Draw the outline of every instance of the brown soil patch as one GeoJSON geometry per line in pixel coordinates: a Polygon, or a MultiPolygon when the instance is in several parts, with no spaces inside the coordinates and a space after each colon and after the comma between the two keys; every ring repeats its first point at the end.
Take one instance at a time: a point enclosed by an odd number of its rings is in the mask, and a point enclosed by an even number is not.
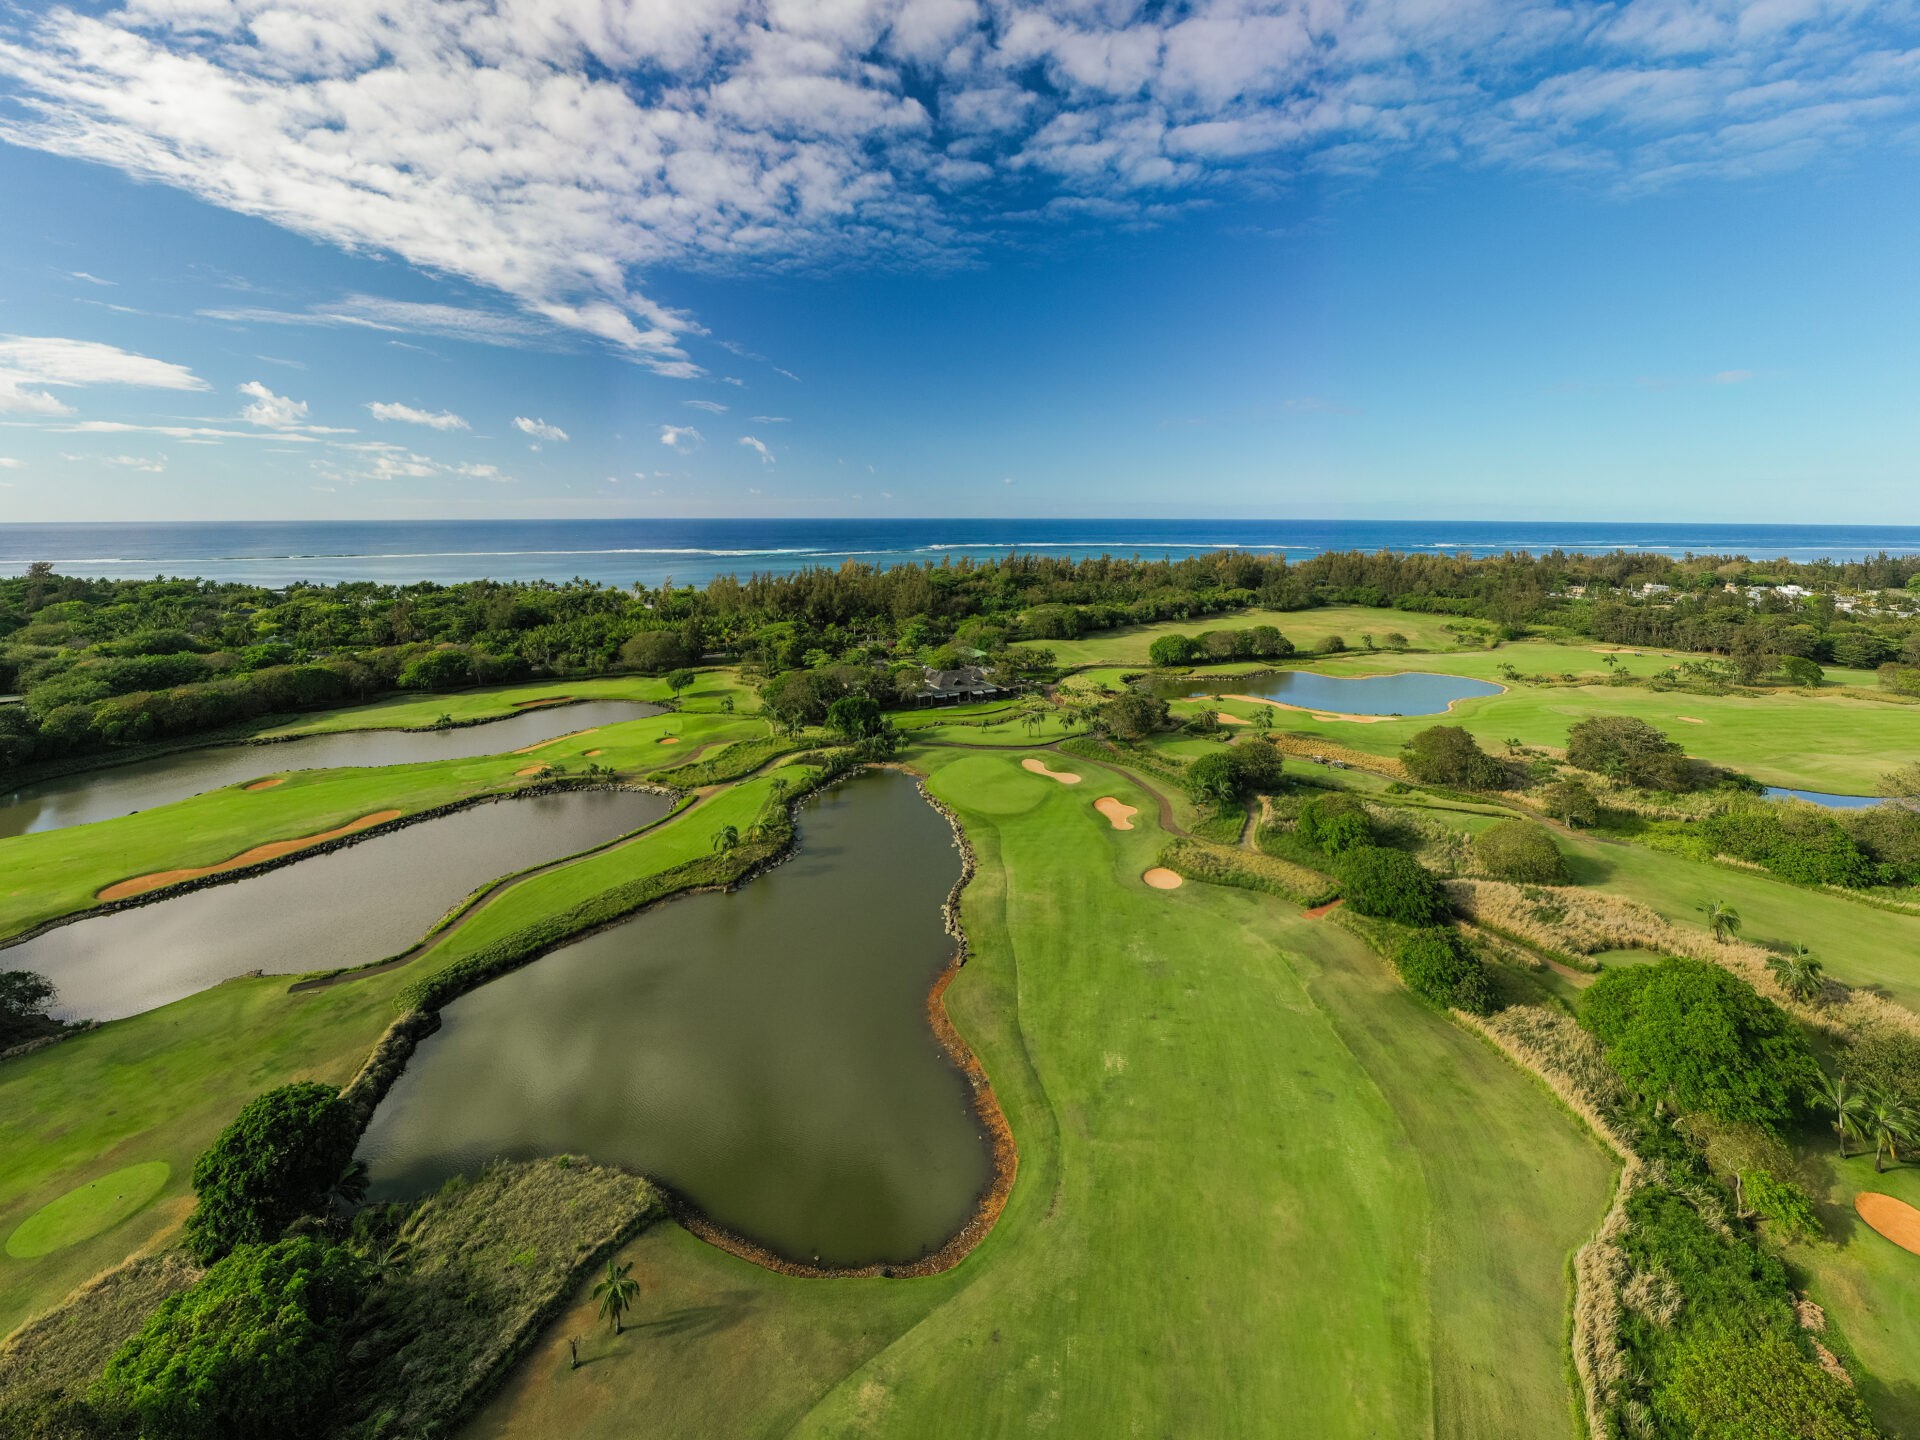
{"type": "Polygon", "coordinates": [[[1277,708],[1308,714],[1317,721],[1359,723],[1364,724],[1381,723],[1406,717],[1332,713],[1291,705],[1264,697],[1242,694],[1226,694],[1221,698],[1249,703],[1267,705],[1277,708]]]}
{"type": "Polygon", "coordinates": [[[1130,830],[1134,828],[1131,818],[1137,813],[1137,807],[1127,805],[1113,797],[1102,797],[1094,802],[1096,810],[1107,819],[1114,830],[1130,830]]]}
{"type": "Polygon", "coordinates": [[[1182,876],[1171,870],[1163,867],[1153,867],[1144,872],[1141,878],[1149,886],[1156,889],[1169,890],[1179,888],[1184,884],[1182,876]]]}
{"type": "Polygon", "coordinates": [[[1855,1209],[1868,1226],[1893,1243],[1910,1252],[1920,1254],[1920,1211],[1898,1199],[1878,1192],[1861,1192],[1855,1196],[1855,1209]]]}
{"type": "Polygon", "coordinates": [[[516,771],[515,774],[522,777],[538,775],[546,772],[550,768],[543,764],[534,764],[516,771]]]}
{"type": "Polygon", "coordinates": [[[571,702],[575,697],[568,695],[558,695],[545,697],[533,698],[511,702],[514,708],[529,708],[571,702]]]}
{"type": "Polygon", "coordinates": [[[1707,723],[1698,718],[1686,716],[1676,716],[1675,719],[1679,721],[1698,725],[1707,723]]]}
{"type": "Polygon", "coordinates": [[[1081,784],[1082,777],[1076,773],[1061,771],[1057,772],[1048,768],[1046,762],[1036,757],[1027,757],[1021,761],[1022,768],[1032,773],[1045,776],[1067,785],[1081,784]]]}
{"type": "Polygon", "coordinates": [[[529,754],[550,746],[588,734],[593,733],[600,727],[592,727],[576,732],[572,732],[546,740],[515,750],[513,754],[529,754]]]}
{"type": "Polygon", "coordinates": [[[1336,899],[1325,904],[1307,909],[1303,913],[1306,919],[1321,919],[1338,906],[1344,902],[1340,899],[1336,899]]]}
{"type": "Polygon", "coordinates": [[[113,901],[145,893],[164,886],[242,868],[278,858],[400,818],[402,811],[394,809],[373,812],[329,831],[255,846],[223,862],[209,866],[185,868],[150,873],[118,882],[99,891],[96,898],[102,901],[113,901]]]}
{"type": "Polygon", "coordinates": [[[263,791],[283,784],[286,777],[273,777],[251,783],[243,787],[245,791],[252,792],[263,791]]]}

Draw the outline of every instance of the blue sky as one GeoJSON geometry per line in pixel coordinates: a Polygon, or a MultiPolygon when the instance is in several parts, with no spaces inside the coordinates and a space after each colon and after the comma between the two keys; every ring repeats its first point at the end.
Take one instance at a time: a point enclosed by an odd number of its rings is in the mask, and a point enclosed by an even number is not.
{"type": "Polygon", "coordinates": [[[0,33],[0,521],[576,515],[1147,515],[1920,522],[1920,20],[1911,4],[1634,0],[1598,5],[1419,0],[1052,0],[756,0],[140,0],[122,7],[12,11],[0,33]]]}

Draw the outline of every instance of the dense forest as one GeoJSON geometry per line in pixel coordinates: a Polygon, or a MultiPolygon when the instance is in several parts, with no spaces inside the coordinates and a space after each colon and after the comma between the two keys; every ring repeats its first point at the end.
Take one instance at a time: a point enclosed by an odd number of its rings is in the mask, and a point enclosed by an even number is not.
{"type": "Polygon", "coordinates": [[[1012,556],[880,569],[864,565],[714,580],[702,588],[523,583],[293,585],[282,590],[188,579],[95,580],[59,575],[44,563],[0,583],[0,690],[22,698],[0,708],[0,769],[236,726],[261,717],[366,700],[392,690],[448,690],[546,675],[668,671],[706,659],[736,660],[769,681],[774,708],[810,712],[852,688],[886,701],[912,689],[920,666],[975,660],[1029,673],[1045,664],[1045,642],[1151,621],[1188,621],[1257,605],[1283,611],[1342,604],[1451,615],[1491,640],[1537,634],[1690,650],[1723,657],[1745,684],[1780,671],[1804,684],[1824,663],[1881,670],[1886,686],[1920,693],[1920,555],[1806,564],[1638,554],[1465,556],[1335,553],[1302,561],[1225,551],[1173,561],[1012,556]]]}

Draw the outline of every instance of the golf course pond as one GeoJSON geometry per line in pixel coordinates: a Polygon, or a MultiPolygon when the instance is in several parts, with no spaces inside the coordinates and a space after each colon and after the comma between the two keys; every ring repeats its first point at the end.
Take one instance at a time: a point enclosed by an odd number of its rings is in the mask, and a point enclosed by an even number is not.
{"type": "Polygon", "coordinates": [[[257,874],[56,927],[0,952],[0,968],[38,971],[57,986],[56,1012],[69,1019],[109,1020],[150,1010],[248,972],[291,974],[374,962],[405,949],[470,892],[496,878],[605,843],[661,818],[673,804],[667,795],[641,791],[587,790],[488,801],[257,874]]]}
{"type": "Polygon", "coordinates": [[[187,749],[128,764],[85,771],[0,792],[0,838],[116,818],[240,782],[291,770],[345,767],[368,767],[499,754],[579,731],[663,713],[663,707],[642,702],[596,701],[543,706],[481,724],[434,730],[374,729],[336,732],[269,744],[233,744],[187,749]]]}
{"type": "Polygon", "coordinates": [[[449,1004],[376,1113],[361,1146],[376,1200],[417,1196],[491,1161],[573,1153],[640,1171],[672,1188],[717,1225],[794,1263],[833,1267],[910,1263],[938,1249],[965,1226],[993,1176],[992,1150],[965,1076],[932,1032],[928,994],[956,951],[941,909],[962,868],[949,824],[900,772],[862,773],[804,806],[796,855],[731,893],[709,892],[673,900],[560,949],[449,1004]]]}
{"type": "Polygon", "coordinates": [[[1768,786],[1764,793],[1768,799],[1798,800],[1829,808],[1846,809],[1866,808],[1883,802],[1881,797],[1832,793],[1773,786],[1768,786]]]}
{"type": "Polygon", "coordinates": [[[1293,707],[1327,713],[1374,716],[1413,716],[1445,713],[1454,701],[1500,694],[1503,686],[1460,676],[1421,672],[1408,672],[1366,677],[1334,677],[1307,670],[1289,670],[1245,675],[1171,677],[1154,681],[1153,688],[1165,699],[1228,695],[1254,697],[1293,707]]]}

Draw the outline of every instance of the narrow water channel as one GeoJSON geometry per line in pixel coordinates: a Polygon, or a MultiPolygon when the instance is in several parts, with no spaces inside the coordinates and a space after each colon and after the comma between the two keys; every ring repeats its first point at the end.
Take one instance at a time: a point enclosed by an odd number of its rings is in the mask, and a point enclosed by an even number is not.
{"type": "Polygon", "coordinates": [[[287,974],[374,962],[403,950],[462,898],[489,880],[605,842],[660,818],[672,805],[668,797],[648,792],[586,791],[490,801],[253,876],[54,928],[22,944],[0,949],[0,969],[26,969],[45,975],[59,988],[55,1009],[66,1018],[108,1020],[147,1011],[250,971],[287,974]]]}
{"type": "Polygon", "coordinates": [[[640,702],[596,701],[534,709],[483,724],[436,731],[373,730],[342,732],[268,744],[228,744],[180,751],[129,764],[82,772],[0,792],[0,839],[122,816],[232,784],[290,770],[383,765],[499,754],[582,730],[663,713],[660,706],[640,702]]]}
{"type": "Polygon", "coordinates": [[[884,771],[857,776],[810,802],[803,812],[798,855],[732,894],[700,894],[664,904],[502,977],[449,1005],[377,1113],[361,1147],[378,1199],[419,1195],[492,1159],[572,1153],[626,1166],[670,1184],[720,1224],[791,1259],[830,1265],[909,1262],[940,1246],[963,1226],[992,1169],[967,1083],[933,1035],[926,1010],[929,989],[954,952],[940,910],[961,868],[949,827],[906,776],[884,771]]]}

